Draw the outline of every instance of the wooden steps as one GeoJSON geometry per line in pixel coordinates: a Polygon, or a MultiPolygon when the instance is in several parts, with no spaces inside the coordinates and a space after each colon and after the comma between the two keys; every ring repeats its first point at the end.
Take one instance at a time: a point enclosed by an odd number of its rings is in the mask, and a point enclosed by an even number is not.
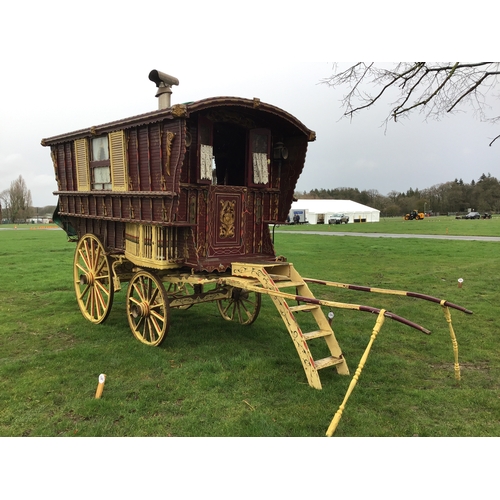
{"type": "Polygon", "coordinates": [[[318,370],[334,367],[340,375],[349,375],[349,370],[333,331],[320,305],[307,303],[300,299],[308,298],[315,299],[309,287],[296,270],[291,263],[262,264],[232,263],[232,275],[258,280],[263,292],[270,296],[290,334],[302,363],[309,385],[321,390],[321,382],[319,377],[318,370]],[[329,352],[327,356],[314,360],[308,343],[316,339],[323,339],[329,352]],[[306,319],[310,323],[312,317],[318,328],[308,332],[302,332],[296,313],[309,312],[310,314],[299,317],[306,319]],[[294,288],[294,291],[286,291],[285,288],[294,288]]]}

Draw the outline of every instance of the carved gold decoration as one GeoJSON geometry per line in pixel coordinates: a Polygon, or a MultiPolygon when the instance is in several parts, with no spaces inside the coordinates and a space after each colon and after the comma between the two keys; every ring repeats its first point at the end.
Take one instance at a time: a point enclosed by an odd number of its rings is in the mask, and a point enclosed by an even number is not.
{"type": "Polygon", "coordinates": [[[167,132],[166,141],[166,159],[165,166],[167,174],[167,175],[171,175],[170,168],[171,152],[172,148],[172,144],[175,138],[175,133],[169,131],[167,132]]]}
{"type": "Polygon", "coordinates": [[[187,114],[187,110],[186,105],[180,104],[176,104],[171,107],[171,111],[173,116],[178,118],[181,117],[185,117],[187,114]]]}
{"type": "Polygon", "coordinates": [[[235,229],[234,225],[235,221],[235,201],[227,200],[226,201],[222,200],[221,202],[220,220],[221,224],[219,232],[219,238],[230,238],[234,237],[235,233],[235,229]]]}
{"type": "Polygon", "coordinates": [[[51,149],[51,157],[53,164],[55,175],[56,183],[57,181],[58,190],[61,190],[61,183],[58,175],[57,162],[57,158],[55,149],[51,149]]]}

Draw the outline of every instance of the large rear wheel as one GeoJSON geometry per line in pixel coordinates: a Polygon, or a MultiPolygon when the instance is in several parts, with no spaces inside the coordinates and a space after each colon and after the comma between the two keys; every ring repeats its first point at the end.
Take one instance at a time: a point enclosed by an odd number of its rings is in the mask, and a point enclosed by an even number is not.
{"type": "Polygon", "coordinates": [[[160,279],[154,275],[146,271],[141,270],[134,275],[129,283],[127,291],[127,315],[130,327],[135,337],[142,342],[148,345],[157,346],[161,344],[166,336],[170,325],[170,314],[166,291],[160,279]]]}
{"type": "Polygon", "coordinates": [[[108,316],[112,306],[114,292],[110,262],[105,252],[103,245],[97,237],[91,234],[85,234],[78,242],[74,258],[74,282],[77,301],[83,316],[88,320],[96,324],[102,323],[108,316]]]}

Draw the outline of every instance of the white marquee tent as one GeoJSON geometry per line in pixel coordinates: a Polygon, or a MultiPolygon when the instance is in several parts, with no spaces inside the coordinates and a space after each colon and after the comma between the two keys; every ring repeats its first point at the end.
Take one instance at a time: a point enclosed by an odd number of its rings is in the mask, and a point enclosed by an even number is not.
{"type": "Polygon", "coordinates": [[[347,200],[325,199],[300,199],[292,203],[290,214],[290,220],[293,221],[293,215],[298,214],[301,218],[302,223],[304,220],[312,224],[319,224],[323,223],[328,224],[328,216],[338,213],[342,213],[349,216],[349,223],[360,222],[379,222],[380,218],[380,211],[353,201],[347,200]]]}

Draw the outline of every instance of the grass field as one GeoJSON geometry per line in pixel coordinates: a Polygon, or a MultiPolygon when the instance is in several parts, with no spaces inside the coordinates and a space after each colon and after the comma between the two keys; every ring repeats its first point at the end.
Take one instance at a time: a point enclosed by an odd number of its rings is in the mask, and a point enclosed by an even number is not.
{"type": "MultiPolygon", "coordinates": [[[[270,299],[264,296],[260,316],[252,326],[244,327],[222,320],[215,304],[198,305],[186,311],[173,310],[169,335],[160,348],[148,347],[135,340],[128,326],[125,310],[125,291],[116,294],[111,314],[102,326],[86,322],[79,312],[72,283],[72,262],[75,245],[67,242],[62,230],[20,229],[0,232],[0,436],[322,436],[343,399],[351,378],[337,375],[334,369],[320,371],[323,388],[320,392],[309,387],[293,344],[270,299]],[[108,375],[102,399],[94,399],[99,373],[108,375]]],[[[358,383],[346,407],[335,436],[500,436],[500,373],[498,329],[498,301],[500,265],[497,242],[485,242],[352,237],[336,238],[298,234],[288,228],[274,237],[277,253],[287,256],[303,276],[376,287],[416,291],[449,300],[474,311],[472,317],[452,310],[453,323],[458,341],[463,380],[455,381],[449,329],[440,306],[414,299],[320,287],[313,288],[318,297],[385,308],[431,329],[430,337],[387,319],[379,334],[358,383]],[[464,278],[463,287],[458,289],[457,278],[464,278]]],[[[412,231],[458,234],[500,235],[500,219],[474,221],[432,218],[421,221],[388,220],[377,224],[354,224],[322,227],[327,231],[368,230],[397,233],[408,226],[412,231]]],[[[333,326],[353,376],[371,334],[376,316],[355,311],[335,310],[333,326]]],[[[309,320],[307,313],[300,313],[305,327],[309,320]]]]}

